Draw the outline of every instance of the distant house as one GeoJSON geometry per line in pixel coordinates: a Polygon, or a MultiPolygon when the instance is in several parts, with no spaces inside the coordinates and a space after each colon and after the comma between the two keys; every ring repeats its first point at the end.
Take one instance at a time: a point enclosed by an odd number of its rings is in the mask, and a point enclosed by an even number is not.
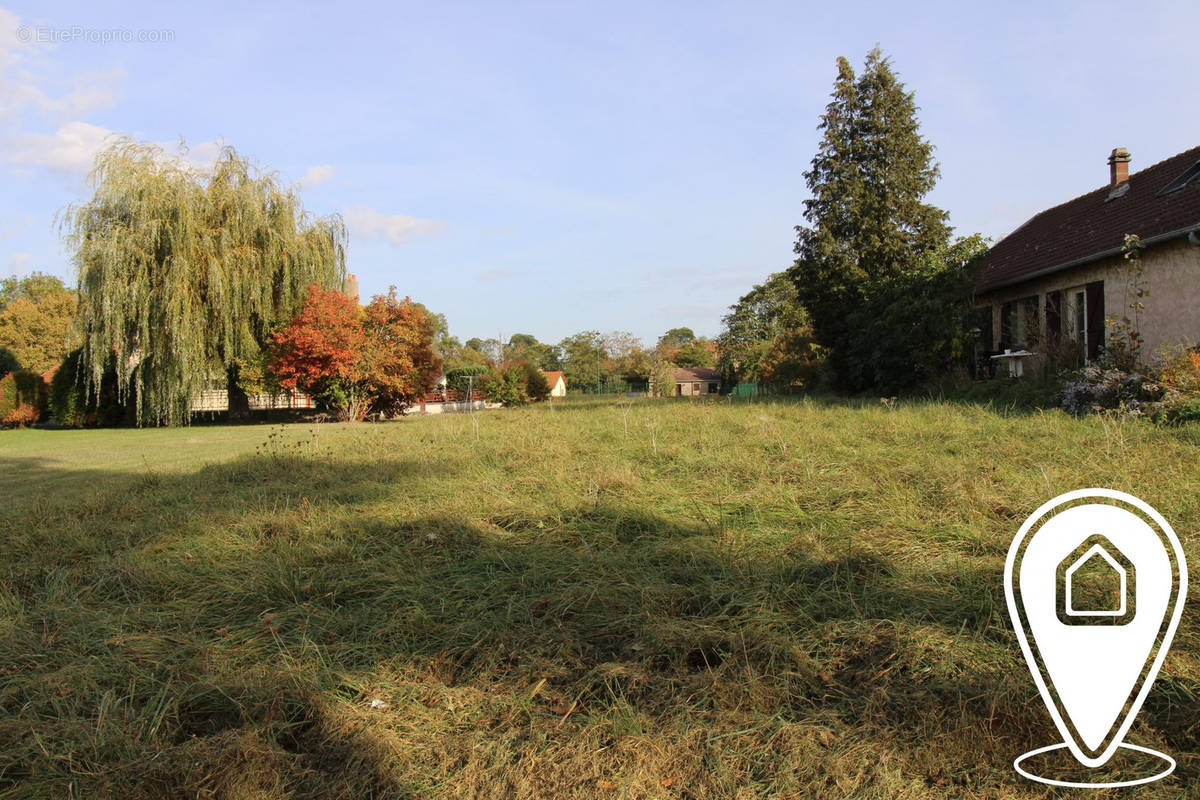
{"type": "Polygon", "coordinates": [[[709,395],[718,395],[721,389],[722,377],[719,369],[708,367],[697,367],[695,368],[679,368],[675,374],[675,388],[674,395],[680,397],[687,397],[709,395]]]}
{"type": "Polygon", "coordinates": [[[1122,318],[1134,300],[1128,261],[1122,257],[1122,244],[1127,233],[1139,236],[1143,244],[1141,286],[1147,291],[1138,317],[1144,355],[1151,356],[1161,343],[1200,343],[1200,190],[1200,147],[1196,147],[1130,175],[1130,152],[1116,147],[1109,158],[1109,183],[1063,204],[1041,212],[992,247],[976,279],[976,320],[983,348],[989,354],[1027,350],[1039,355],[1054,347],[1077,347],[1080,358],[1094,360],[1104,348],[1107,317],[1122,318]]]}
{"type": "Polygon", "coordinates": [[[544,374],[550,386],[550,397],[564,397],[567,393],[567,385],[565,375],[562,371],[544,371],[544,374]]]}

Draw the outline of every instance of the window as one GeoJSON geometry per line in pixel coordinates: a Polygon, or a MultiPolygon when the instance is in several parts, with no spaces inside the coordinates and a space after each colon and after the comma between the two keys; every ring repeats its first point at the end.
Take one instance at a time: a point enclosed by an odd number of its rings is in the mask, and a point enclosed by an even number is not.
{"type": "Polygon", "coordinates": [[[1040,297],[1035,295],[1022,299],[1021,304],[1021,325],[1020,330],[1022,343],[1027,347],[1031,347],[1040,343],[1041,338],[1040,321],[1040,297]]]}
{"type": "Polygon", "coordinates": [[[1045,314],[1046,318],[1046,339],[1053,344],[1058,343],[1061,338],[1063,331],[1062,309],[1063,293],[1059,291],[1053,291],[1046,294],[1045,314]]]}
{"type": "Polygon", "coordinates": [[[1182,174],[1166,185],[1163,189],[1158,192],[1159,197],[1178,191],[1182,189],[1194,180],[1200,177],[1200,161],[1197,162],[1182,174]]]}
{"type": "Polygon", "coordinates": [[[708,394],[714,394],[718,392],[718,384],[709,382],[708,387],[708,394]]]}
{"type": "Polygon", "coordinates": [[[1032,347],[1040,341],[1040,326],[1039,315],[1040,299],[1038,295],[1034,295],[1003,304],[1001,310],[1001,349],[1018,349],[1032,347]]]}

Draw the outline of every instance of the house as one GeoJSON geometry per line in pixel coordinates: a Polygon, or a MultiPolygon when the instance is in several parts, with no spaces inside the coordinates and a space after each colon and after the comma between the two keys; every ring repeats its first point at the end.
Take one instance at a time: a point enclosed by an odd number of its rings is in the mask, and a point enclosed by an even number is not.
{"type": "Polygon", "coordinates": [[[567,386],[564,372],[560,371],[544,371],[544,374],[550,387],[550,397],[564,397],[567,393],[567,386]]]}
{"type": "Polygon", "coordinates": [[[1054,351],[1093,361],[1105,346],[1106,318],[1119,319],[1129,314],[1139,288],[1145,291],[1138,314],[1143,354],[1150,357],[1161,344],[1200,343],[1200,145],[1130,175],[1131,155],[1123,148],[1114,149],[1109,158],[1109,183],[1063,204],[1041,212],[992,247],[976,277],[976,320],[982,348],[988,354],[1027,350],[1040,358],[1054,351]],[[1137,281],[1122,251],[1126,234],[1137,234],[1145,248],[1141,253],[1142,276],[1137,281]]]}
{"type": "Polygon", "coordinates": [[[675,389],[674,396],[685,397],[719,394],[722,380],[720,369],[708,367],[696,367],[694,368],[679,368],[675,374],[675,389]]]}

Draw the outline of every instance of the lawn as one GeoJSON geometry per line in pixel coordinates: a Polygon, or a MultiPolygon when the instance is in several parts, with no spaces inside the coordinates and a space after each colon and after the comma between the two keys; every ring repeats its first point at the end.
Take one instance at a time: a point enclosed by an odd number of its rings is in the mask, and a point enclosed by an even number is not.
{"type": "MultiPolygon", "coordinates": [[[[168,430],[0,432],[0,798],[758,798],[1019,798],[1052,796],[1012,772],[1013,756],[1057,740],[1010,630],[1000,577],[1008,544],[1025,515],[1058,492],[1094,485],[1129,491],[1156,506],[1174,525],[1194,566],[1200,564],[1200,430],[950,404],[591,401],[364,425],[208,426],[168,430]]],[[[1200,778],[1200,634],[1194,596],[1164,669],[1128,739],[1175,755],[1179,772],[1137,796],[1179,797],[1200,778]]],[[[1112,775],[1139,769],[1117,757],[1112,775]]]]}

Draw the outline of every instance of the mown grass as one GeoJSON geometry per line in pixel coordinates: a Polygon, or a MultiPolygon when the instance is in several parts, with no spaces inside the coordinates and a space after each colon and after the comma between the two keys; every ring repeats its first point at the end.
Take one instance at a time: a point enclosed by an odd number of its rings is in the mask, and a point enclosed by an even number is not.
{"type": "MultiPolygon", "coordinates": [[[[0,797],[247,798],[487,797],[740,798],[760,797],[1009,798],[1061,796],[1018,778],[1011,758],[1056,738],[1009,629],[1000,579],[1008,543],[1026,513],[1071,487],[1106,486],[1141,495],[1173,522],[1193,563],[1200,564],[1200,431],[950,404],[728,403],[581,401],[542,407],[354,426],[210,427],[160,431],[18,432],[0,435],[0,797]]],[[[1176,755],[1179,772],[1137,796],[1178,797],[1200,778],[1200,664],[1195,614],[1187,613],[1158,682],[1129,739],[1176,755]]]]}

